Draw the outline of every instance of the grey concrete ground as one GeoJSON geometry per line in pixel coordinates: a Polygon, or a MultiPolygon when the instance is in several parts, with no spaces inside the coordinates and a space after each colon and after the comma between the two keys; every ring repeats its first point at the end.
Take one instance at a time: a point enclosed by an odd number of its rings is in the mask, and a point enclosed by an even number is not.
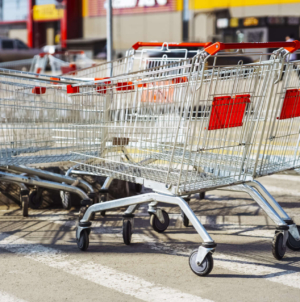
{"type": "MultiPolygon", "coordinates": [[[[59,301],[179,301],[222,302],[261,301],[300,301],[300,253],[288,250],[282,261],[274,260],[271,251],[271,243],[274,233],[274,225],[248,196],[240,193],[217,191],[208,192],[205,200],[199,200],[197,195],[191,200],[191,206],[218,245],[214,257],[214,269],[208,277],[198,277],[191,272],[188,263],[188,256],[191,251],[199,246],[200,239],[192,227],[184,228],[177,207],[163,206],[169,212],[171,220],[170,226],[165,233],[159,234],[153,231],[149,224],[149,218],[145,207],[141,207],[136,215],[133,242],[129,247],[124,245],[121,233],[122,211],[108,212],[106,217],[96,216],[90,238],[90,246],[87,252],[82,252],[77,249],[75,238],[75,228],[78,209],[67,211],[60,208],[58,203],[52,208],[48,207],[49,203],[41,210],[30,210],[28,218],[23,218],[14,198],[2,189],[0,200],[0,301],[46,302],[59,301]]],[[[273,176],[264,178],[262,182],[294,220],[300,224],[300,177],[292,176],[273,176]]]]}

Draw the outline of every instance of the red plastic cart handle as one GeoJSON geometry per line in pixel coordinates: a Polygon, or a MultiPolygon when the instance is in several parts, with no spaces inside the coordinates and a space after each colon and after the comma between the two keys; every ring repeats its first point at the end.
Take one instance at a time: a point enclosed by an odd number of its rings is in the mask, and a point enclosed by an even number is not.
{"type": "Polygon", "coordinates": [[[185,48],[192,47],[207,47],[212,44],[211,42],[205,43],[176,43],[158,42],[137,42],[131,47],[136,50],[140,48],[141,47],[160,47],[166,44],[171,47],[187,47],[185,48]]]}
{"type": "Polygon", "coordinates": [[[213,55],[222,50],[237,49],[246,49],[267,48],[280,48],[284,47],[285,49],[291,53],[292,53],[300,48],[300,42],[296,40],[295,41],[289,42],[269,42],[265,43],[261,42],[249,43],[223,43],[217,42],[209,46],[205,49],[206,52],[212,55],[213,55]]]}

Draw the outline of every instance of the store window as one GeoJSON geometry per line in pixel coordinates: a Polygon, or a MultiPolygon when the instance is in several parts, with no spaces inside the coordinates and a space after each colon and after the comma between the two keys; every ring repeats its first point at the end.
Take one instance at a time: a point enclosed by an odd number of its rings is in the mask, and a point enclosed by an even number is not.
{"type": "Polygon", "coordinates": [[[1,21],[18,21],[27,20],[28,12],[28,0],[2,0],[1,2],[0,0],[1,12],[1,21]]]}

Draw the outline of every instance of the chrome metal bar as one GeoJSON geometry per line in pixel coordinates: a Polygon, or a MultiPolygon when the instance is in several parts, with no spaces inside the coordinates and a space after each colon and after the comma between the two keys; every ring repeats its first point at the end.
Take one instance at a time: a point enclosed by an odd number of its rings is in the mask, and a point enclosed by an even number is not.
{"type": "Polygon", "coordinates": [[[179,197],[171,196],[164,195],[155,193],[149,193],[147,194],[141,194],[141,195],[124,198],[93,205],[88,208],[83,218],[80,222],[82,223],[87,222],[91,219],[93,213],[112,209],[121,207],[134,205],[138,204],[147,203],[154,201],[158,202],[162,202],[170,204],[178,205],[188,218],[204,242],[209,243],[215,242],[209,235],[206,230],[193,212],[189,206],[186,201],[179,197]]]}
{"type": "Polygon", "coordinates": [[[0,172],[0,179],[4,181],[13,182],[23,183],[32,186],[37,186],[49,189],[60,190],[66,191],[72,193],[78,194],[82,199],[89,199],[89,198],[85,192],[78,188],[73,186],[68,185],[64,185],[59,183],[43,180],[38,180],[33,177],[27,177],[20,175],[8,173],[0,172]]]}
{"type": "Polygon", "coordinates": [[[252,187],[246,184],[242,184],[240,185],[231,187],[235,190],[245,192],[249,194],[257,203],[264,211],[273,222],[278,226],[287,225],[284,221],[273,208],[260,194],[258,191],[257,191],[252,187]]]}
{"type": "MultiPolygon", "coordinates": [[[[20,166],[16,165],[14,166],[8,166],[9,169],[15,171],[29,174],[38,176],[42,178],[45,178],[52,181],[59,182],[63,182],[69,185],[72,185],[77,179],[75,179],[67,175],[62,175],[50,172],[32,168],[25,166],[20,165],[20,166]]],[[[93,187],[87,182],[81,179],[78,179],[79,182],[79,187],[80,187],[91,193],[95,192],[94,191],[93,187]]]]}

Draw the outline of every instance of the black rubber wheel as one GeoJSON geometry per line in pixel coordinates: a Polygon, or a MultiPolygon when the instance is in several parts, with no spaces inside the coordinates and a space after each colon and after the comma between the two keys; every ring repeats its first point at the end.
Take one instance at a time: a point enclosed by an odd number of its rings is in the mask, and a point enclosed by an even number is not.
{"type": "Polygon", "coordinates": [[[286,247],[283,247],[283,234],[280,232],[279,232],[274,235],[272,243],[272,253],[274,257],[278,260],[281,260],[284,256],[286,251],[286,247]]]}
{"type": "MultiPolygon", "coordinates": [[[[107,200],[107,199],[106,195],[102,195],[100,200],[101,204],[102,202],[106,202],[107,200]]],[[[106,217],[106,211],[102,211],[101,210],[100,215],[104,217],[105,215],[106,217]]]]}
{"type": "Polygon", "coordinates": [[[88,249],[89,245],[89,234],[88,230],[85,229],[81,231],[79,240],[77,240],[77,245],[80,250],[85,251],[88,249]]]}
{"type": "Polygon", "coordinates": [[[29,206],[33,209],[37,209],[41,207],[43,201],[42,198],[41,194],[36,190],[32,191],[29,195],[29,206]]]}
{"type": "Polygon", "coordinates": [[[28,217],[28,213],[29,201],[27,196],[23,196],[22,199],[22,203],[21,201],[22,207],[21,206],[22,210],[23,217],[28,217]]]}
{"type": "Polygon", "coordinates": [[[200,192],[199,194],[200,200],[205,199],[205,192],[200,192]]]}
{"type": "Polygon", "coordinates": [[[95,220],[95,217],[96,213],[92,213],[91,216],[90,220],[95,220]]]}
{"type": "Polygon", "coordinates": [[[67,210],[71,209],[72,206],[71,195],[69,192],[61,191],[61,192],[60,196],[61,194],[62,207],[67,210]]]}
{"type": "Polygon", "coordinates": [[[162,209],[162,213],[165,221],[164,223],[161,223],[155,214],[151,214],[150,221],[150,223],[155,232],[161,233],[165,231],[168,228],[169,224],[169,216],[167,212],[163,210],[162,209]]]}
{"type": "Polygon", "coordinates": [[[22,202],[23,204],[23,196],[21,195],[20,194],[19,199],[20,204],[18,205],[20,205],[20,209],[22,209],[23,205],[22,202]]]}
{"type": "Polygon", "coordinates": [[[83,217],[87,209],[84,205],[83,207],[80,208],[78,218],[79,223],[80,221],[83,217]]]}
{"type": "Polygon", "coordinates": [[[126,245],[130,245],[131,241],[132,233],[132,226],[130,220],[124,220],[123,223],[122,231],[123,235],[123,240],[126,245]]]}
{"type": "Polygon", "coordinates": [[[135,190],[137,193],[141,193],[142,189],[143,189],[143,185],[141,184],[135,183],[135,190]]]}
{"type": "Polygon", "coordinates": [[[181,213],[183,224],[186,228],[187,227],[189,226],[189,220],[186,215],[185,215],[183,211],[181,211],[181,213]]]}
{"type": "MultiPolygon", "coordinates": [[[[289,233],[288,239],[287,242],[287,247],[292,250],[295,251],[299,251],[300,249],[300,241],[296,241],[293,236],[289,233]]],[[[300,234],[300,226],[297,226],[298,231],[300,234]]]]}
{"type": "Polygon", "coordinates": [[[198,249],[197,249],[193,251],[192,252],[189,257],[189,265],[191,269],[196,275],[201,276],[205,276],[209,274],[212,271],[214,264],[213,258],[211,253],[209,252],[206,256],[204,260],[200,266],[197,265],[196,260],[198,249]]]}

